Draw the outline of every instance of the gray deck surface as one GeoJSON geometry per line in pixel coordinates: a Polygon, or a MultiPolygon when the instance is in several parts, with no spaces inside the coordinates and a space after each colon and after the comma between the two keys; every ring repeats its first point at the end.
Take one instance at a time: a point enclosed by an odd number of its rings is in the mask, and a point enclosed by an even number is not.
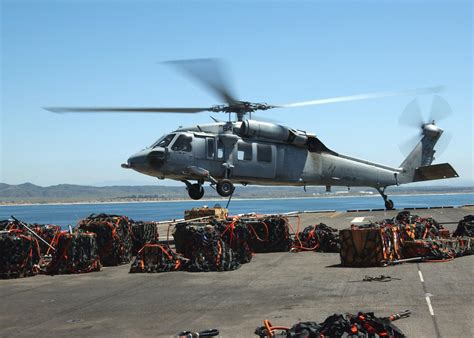
{"type": "MultiPolygon", "coordinates": [[[[39,276],[13,280],[0,280],[0,336],[170,336],[182,330],[199,330],[218,327],[222,336],[252,336],[256,327],[261,326],[264,319],[268,319],[275,325],[290,326],[299,321],[321,321],[335,312],[375,311],[376,315],[384,316],[407,309],[413,312],[410,318],[397,321],[397,325],[410,337],[474,337],[473,274],[474,256],[461,257],[446,263],[411,263],[383,268],[344,268],[337,266],[340,262],[338,254],[303,252],[256,254],[250,263],[235,271],[200,273],[176,272],[153,274],[129,274],[129,265],[104,268],[100,272],[78,275],[39,276]],[[401,279],[386,283],[361,281],[365,275],[376,276],[382,274],[401,279]],[[430,314],[426,298],[428,294],[435,315],[430,314]],[[420,281],[420,270],[425,282],[420,281]]],[[[345,212],[302,214],[302,225],[322,222],[339,229],[346,228],[355,217],[377,220],[395,216],[398,211],[345,212]]],[[[440,222],[457,221],[465,215],[474,213],[474,207],[412,211],[421,216],[431,216],[440,222]]],[[[166,236],[165,225],[161,234],[166,236]]]]}

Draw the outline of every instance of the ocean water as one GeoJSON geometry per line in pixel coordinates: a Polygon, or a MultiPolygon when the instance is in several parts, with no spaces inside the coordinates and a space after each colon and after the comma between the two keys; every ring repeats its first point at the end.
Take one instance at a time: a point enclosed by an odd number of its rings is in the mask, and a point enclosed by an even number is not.
{"type": "MultiPolygon", "coordinates": [[[[158,221],[183,218],[184,210],[205,205],[211,207],[218,203],[225,207],[227,200],[191,201],[120,203],[84,204],[56,204],[34,205],[0,206],[0,219],[6,219],[12,215],[27,222],[45,224],[54,224],[65,226],[69,224],[74,225],[81,219],[93,213],[104,213],[125,215],[135,220],[158,221]]],[[[375,209],[385,207],[382,198],[378,196],[300,198],[288,199],[265,199],[243,200],[232,200],[229,207],[230,214],[248,213],[252,212],[261,213],[282,213],[294,211],[315,210],[331,210],[344,211],[350,209],[375,209]]],[[[394,202],[397,209],[408,207],[458,206],[469,204],[474,204],[474,193],[466,194],[411,195],[395,195],[390,197],[394,202]]]]}

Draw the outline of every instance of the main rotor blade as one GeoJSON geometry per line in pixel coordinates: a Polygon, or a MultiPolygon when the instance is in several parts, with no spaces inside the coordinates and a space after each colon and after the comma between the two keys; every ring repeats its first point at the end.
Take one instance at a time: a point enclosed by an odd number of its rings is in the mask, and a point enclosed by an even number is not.
{"type": "Polygon", "coordinates": [[[173,66],[185,74],[193,78],[206,87],[211,89],[219,98],[224,100],[227,104],[232,105],[238,101],[232,93],[231,87],[228,82],[229,77],[226,73],[224,63],[218,59],[192,59],[190,60],[183,60],[169,61],[164,62],[173,66]]]}
{"type": "Polygon", "coordinates": [[[111,113],[115,112],[124,113],[196,113],[206,111],[212,111],[211,108],[176,108],[172,107],[168,108],[153,108],[141,107],[135,108],[113,107],[45,107],[45,109],[51,112],[58,113],[111,113]]]}
{"type": "Polygon", "coordinates": [[[421,128],[424,123],[421,110],[417,99],[415,99],[409,103],[401,114],[399,120],[399,124],[402,125],[406,126],[411,127],[421,128]]]}
{"type": "Polygon", "coordinates": [[[438,122],[452,114],[452,110],[448,102],[438,95],[435,95],[433,98],[430,114],[430,118],[429,122],[434,122],[432,121],[438,122]]]}
{"type": "Polygon", "coordinates": [[[343,102],[362,100],[396,96],[415,95],[428,94],[439,93],[445,88],[441,86],[432,87],[406,90],[394,91],[379,92],[346,96],[330,98],[299,102],[273,106],[280,108],[297,107],[313,105],[319,105],[343,102]]]}

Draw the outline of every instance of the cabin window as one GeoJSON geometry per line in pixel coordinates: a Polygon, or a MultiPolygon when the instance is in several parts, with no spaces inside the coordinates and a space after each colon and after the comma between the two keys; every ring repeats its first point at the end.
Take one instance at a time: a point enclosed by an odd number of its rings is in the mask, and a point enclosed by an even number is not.
{"type": "Polygon", "coordinates": [[[176,134],[170,134],[165,136],[164,136],[152,145],[152,148],[161,147],[166,147],[171,143],[174,138],[176,134]]]}
{"type": "Polygon", "coordinates": [[[183,135],[184,134],[180,135],[174,143],[171,149],[174,151],[180,151],[189,152],[192,150],[191,141],[192,143],[192,138],[191,136],[183,135]]]}
{"type": "Polygon", "coordinates": [[[251,161],[252,159],[252,144],[248,143],[239,143],[238,146],[237,156],[238,160],[251,161]]]}
{"type": "Polygon", "coordinates": [[[222,159],[224,156],[224,145],[221,140],[218,140],[217,147],[217,157],[218,159],[222,159]]]}
{"type": "Polygon", "coordinates": [[[215,142],[214,138],[207,138],[207,158],[211,158],[210,159],[214,158],[215,150],[215,142]]]}
{"type": "Polygon", "coordinates": [[[257,144],[257,161],[264,162],[271,162],[272,160],[272,147],[269,145],[261,144],[257,144]]]}

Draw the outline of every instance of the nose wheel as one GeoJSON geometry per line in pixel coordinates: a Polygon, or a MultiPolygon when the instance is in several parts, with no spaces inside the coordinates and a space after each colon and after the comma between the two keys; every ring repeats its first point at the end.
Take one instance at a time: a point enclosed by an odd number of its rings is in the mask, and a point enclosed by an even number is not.
{"type": "Polygon", "coordinates": [[[204,189],[202,185],[203,184],[198,183],[192,184],[187,181],[184,181],[185,185],[186,184],[189,197],[194,200],[198,200],[202,198],[204,195],[204,189]]]}
{"type": "Polygon", "coordinates": [[[226,179],[224,179],[219,181],[218,181],[216,185],[216,190],[220,196],[224,197],[228,197],[232,195],[235,189],[235,188],[233,184],[230,180],[226,179]]]}
{"type": "Polygon", "coordinates": [[[388,197],[385,193],[385,187],[383,188],[377,188],[378,191],[384,200],[386,210],[393,210],[394,208],[394,204],[392,200],[390,199],[388,199],[388,197]]]}

